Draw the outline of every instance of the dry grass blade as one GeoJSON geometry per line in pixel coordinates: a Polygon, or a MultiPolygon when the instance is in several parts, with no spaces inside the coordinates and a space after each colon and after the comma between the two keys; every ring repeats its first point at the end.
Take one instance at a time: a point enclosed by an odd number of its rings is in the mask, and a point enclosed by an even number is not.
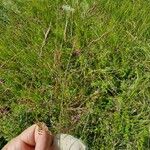
{"type": "Polygon", "coordinates": [[[93,44],[94,44],[100,40],[105,36],[113,30],[109,31],[108,31],[104,33],[98,38],[93,40],[89,43],[87,47],[89,47],[93,44]]]}
{"type": "Polygon", "coordinates": [[[39,56],[41,57],[42,55],[43,49],[45,45],[49,34],[51,29],[51,23],[50,23],[48,28],[45,34],[44,39],[42,43],[42,44],[39,56]]]}

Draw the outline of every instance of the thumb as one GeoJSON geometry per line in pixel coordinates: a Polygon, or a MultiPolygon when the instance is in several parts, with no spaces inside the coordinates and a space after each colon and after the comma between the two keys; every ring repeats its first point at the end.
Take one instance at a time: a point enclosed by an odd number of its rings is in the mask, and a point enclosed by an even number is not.
{"type": "Polygon", "coordinates": [[[48,130],[47,126],[43,123],[40,123],[40,125],[37,125],[35,129],[35,141],[36,145],[35,146],[35,150],[51,150],[51,149],[53,142],[53,137],[48,130]]]}

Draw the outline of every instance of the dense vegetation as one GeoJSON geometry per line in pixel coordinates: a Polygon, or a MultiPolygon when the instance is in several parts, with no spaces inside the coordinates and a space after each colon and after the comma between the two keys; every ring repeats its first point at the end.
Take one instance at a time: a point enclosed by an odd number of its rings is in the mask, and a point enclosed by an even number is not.
{"type": "Polygon", "coordinates": [[[9,140],[18,134],[24,129],[37,121],[44,121],[55,134],[61,132],[71,134],[83,140],[91,150],[126,150],[146,150],[150,149],[150,0],[99,0],[66,0],[0,0],[0,133],[1,145],[5,143],[3,138],[9,140]]]}

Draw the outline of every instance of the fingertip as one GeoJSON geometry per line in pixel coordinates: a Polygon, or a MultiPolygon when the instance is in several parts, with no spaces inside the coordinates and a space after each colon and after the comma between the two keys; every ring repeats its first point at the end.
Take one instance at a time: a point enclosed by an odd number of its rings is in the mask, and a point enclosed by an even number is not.
{"type": "Polygon", "coordinates": [[[41,129],[40,131],[38,127],[36,127],[35,132],[35,139],[36,145],[35,150],[45,150],[49,148],[53,143],[53,137],[51,133],[47,130],[43,130],[41,129]]]}
{"type": "Polygon", "coordinates": [[[21,133],[18,137],[20,140],[29,145],[34,146],[35,144],[35,138],[34,138],[36,126],[38,125],[35,124],[31,126],[21,133]]]}

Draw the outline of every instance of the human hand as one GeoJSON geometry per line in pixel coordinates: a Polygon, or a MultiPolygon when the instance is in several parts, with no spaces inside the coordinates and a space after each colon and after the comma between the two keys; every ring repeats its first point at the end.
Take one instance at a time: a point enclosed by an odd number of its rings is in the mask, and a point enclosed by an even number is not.
{"type": "Polygon", "coordinates": [[[54,150],[53,143],[53,137],[49,132],[47,126],[45,129],[41,128],[37,125],[35,125],[37,124],[33,125],[24,131],[18,136],[10,141],[2,150],[54,150]]]}

